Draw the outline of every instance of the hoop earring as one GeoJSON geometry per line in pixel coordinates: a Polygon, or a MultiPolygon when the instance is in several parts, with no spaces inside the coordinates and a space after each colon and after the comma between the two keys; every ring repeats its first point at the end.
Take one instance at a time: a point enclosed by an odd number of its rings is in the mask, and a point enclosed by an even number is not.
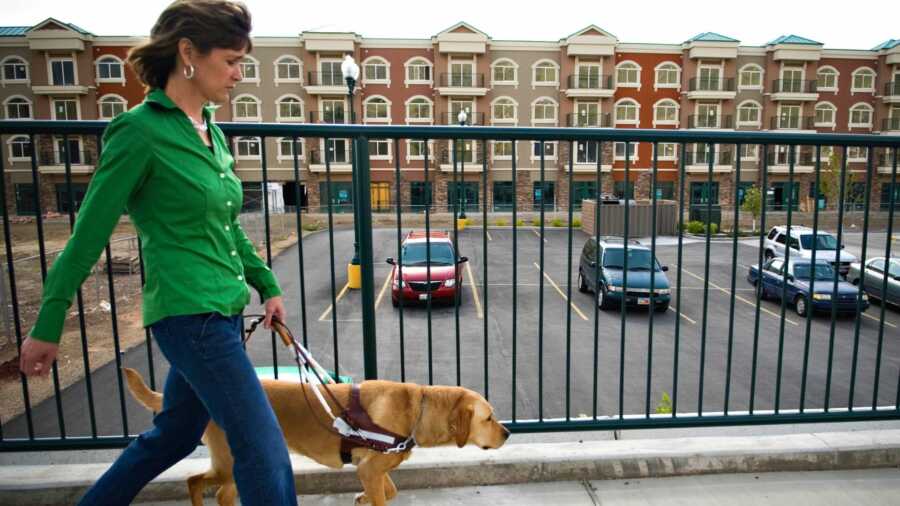
{"type": "Polygon", "coordinates": [[[183,73],[184,77],[188,80],[190,80],[194,77],[195,71],[195,67],[191,64],[189,64],[183,68],[183,73]]]}

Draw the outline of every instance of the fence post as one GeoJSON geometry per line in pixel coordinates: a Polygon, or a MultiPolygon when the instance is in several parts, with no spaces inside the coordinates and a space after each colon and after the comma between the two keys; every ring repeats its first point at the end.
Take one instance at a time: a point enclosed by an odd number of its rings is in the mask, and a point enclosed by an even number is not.
{"type": "Polygon", "coordinates": [[[355,139],[354,155],[356,179],[356,198],[353,203],[356,208],[359,223],[358,228],[361,277],[361,290],[364,366],[364,379],[377,379],[377,351],[376,340],[374,279],[373,268],[373,246],[370,185],[370,170],[368,154],[368,139],[362,136],[355,139]]]}

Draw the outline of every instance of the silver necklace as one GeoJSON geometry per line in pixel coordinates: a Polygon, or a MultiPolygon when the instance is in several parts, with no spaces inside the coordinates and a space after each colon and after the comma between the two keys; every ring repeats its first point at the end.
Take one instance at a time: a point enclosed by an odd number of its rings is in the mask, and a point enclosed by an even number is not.
{"type": "Polygon", "coordinates": [[[197,121],[192,118],[192,117],[188,115],[188,117],[192,124],[195,129],[199,131],[204,133],[208,131],[208,126],[205,122],[201,121],[197,121]]]}

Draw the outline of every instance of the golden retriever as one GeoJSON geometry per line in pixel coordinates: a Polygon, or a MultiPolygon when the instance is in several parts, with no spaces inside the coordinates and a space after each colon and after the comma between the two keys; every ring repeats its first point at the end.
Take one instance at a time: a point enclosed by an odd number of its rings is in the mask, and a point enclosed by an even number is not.
{"type": "MultiPolygon", "coordinates": [[[[360,383],[360,402],[374,423],[396,434],[409,435],[414,428],[417,445],[426,447],[454,444],[461,448],[470,442],[484,449],[496,449],[504,444],[511,433],[495,418],[492,406],[478,393],[462,387],[420,385],[379,380],[360,383]]],[[[343,464],[340,456],[341,438],[323,425],[330,427],[332,423],[309,385],[288,381],[262,380],[262,384],[280,424],[289,449],[330,468],[341,468],[343,464]]],[[[233,505],[237,492],[232,473],[233,459],[224,431],[211,420],[202,438],[210,452],[211,468],[204,473],[192,476],[187,481],[193,506],[202,506],[202,495],[209,485],[218,485],[217,499],[219,505],[233,505]]],[[[364,491],[356,496],[356,504],[384,505],[396,496],[397,490],[388,473],[408,458],[411,452],[388,454],[365,448],[354,448],[352,452],[352,460],[364,491]]],[[[158,412],[162,409],[163,395],[148,388],[137,371],[125,368],[129,388],[135,398],[148,409],[158,412]]],[[[335,397],[345,406],[349,404],[350,384],[329,385],[335,397]]],[[[331,410],[336,413],[341,409],[331,403],[331,410]]]]}

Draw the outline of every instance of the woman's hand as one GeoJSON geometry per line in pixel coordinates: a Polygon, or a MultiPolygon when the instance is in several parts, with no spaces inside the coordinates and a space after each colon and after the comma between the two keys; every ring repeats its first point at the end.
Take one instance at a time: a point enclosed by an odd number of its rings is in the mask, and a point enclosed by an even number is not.
{"type": "Polygon", "coordinates": [[[264,328],[271,329],[271,321],[273,317],[282,322],[285,322],[285,310],[282,296],[275,296],[265,300],[265,311],[264,328]]]}
{"type": "Polygon", "coordinates": [[[44,376],[49,372],[56,358],[58,350],[58,344],[41,341],[28,336],[24,341],[21,348],[19,367],[20,371],[27,376],[44,376]]]}

